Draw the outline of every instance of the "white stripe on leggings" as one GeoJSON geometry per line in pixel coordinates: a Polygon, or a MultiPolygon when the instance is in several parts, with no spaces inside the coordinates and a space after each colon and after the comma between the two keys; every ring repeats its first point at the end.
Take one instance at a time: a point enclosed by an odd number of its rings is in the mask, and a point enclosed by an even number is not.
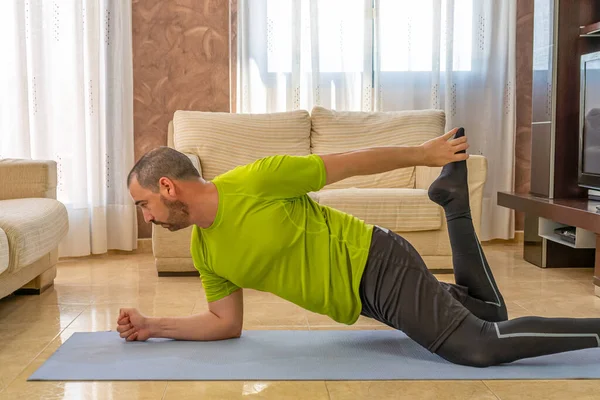
{"type": "Polygon", "coordinates": [[[482,250],[480,246],[479,241],[476,234],[474,232],[475,239],[478,249],[481,261],[481,265],[484,270],[485,273],[489,283],[496,297],[497,301],[497,302],[484,301],[486,303],[498,306],[496,307],[500,307],[502,306],[497,292],[493,284],[489,274],[486,268],[485,267],[485,261],[483,255],[482,250]]]}
{"type": "Polygon", "coordinates": [[[598,347],[600,347],[600,338],[598,334],[590,333],[524,333],[502,334],[500,332],[497,323],[493,323],[495,327],[497,335],[499,339],[514,337],[593,337],[596,339],[598,347]]]}

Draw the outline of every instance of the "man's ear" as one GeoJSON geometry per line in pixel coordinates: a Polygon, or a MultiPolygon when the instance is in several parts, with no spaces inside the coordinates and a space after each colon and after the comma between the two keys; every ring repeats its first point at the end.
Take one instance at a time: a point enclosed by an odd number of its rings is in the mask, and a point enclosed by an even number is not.
{"type": "Polygon", "coordinates": [[[172,198],[176,197],[176,189],[173,181],[170,179],[166,177],[161,177],[159,180],[159,190],[162,195],[166,197],[170,197],[172,198]]]}

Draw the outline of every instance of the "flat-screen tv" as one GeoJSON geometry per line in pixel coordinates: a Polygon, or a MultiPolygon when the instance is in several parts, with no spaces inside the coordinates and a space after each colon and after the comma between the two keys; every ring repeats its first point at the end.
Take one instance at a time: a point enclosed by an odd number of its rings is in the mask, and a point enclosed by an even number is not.
{"type": "Polygon", "coordinates": [[[600,191],[600,51],[592,53],[581,55],[581,84],[579,142],[579,166],[578,185],[593,190],[590,195],[598,195],[597,191],[600,191]]]}

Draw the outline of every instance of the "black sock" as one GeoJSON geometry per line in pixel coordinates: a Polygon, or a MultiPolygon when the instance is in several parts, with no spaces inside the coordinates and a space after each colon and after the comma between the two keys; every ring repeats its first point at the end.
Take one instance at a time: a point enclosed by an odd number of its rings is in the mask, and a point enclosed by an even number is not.
{"type": "MultiPolygon", "coordinates": [[[[430,199],[444,208],[447,218],[449,218],[470,212],[468,185],[468,179],[466,161],[459,161],[450,163],[444,166],[439,177],[430,186],[428,193],[430,199]]],[[[460,128],[456,133],[455,138],[464,137],[464,129],[460,128]]],[[[466,153],[463,150],[456,153],[466,153]]]]}
{"type": "MultiPolygon", "coordinates": [[[[444,208],[447,222],[449,237],[452,250],[454,275],[457,284],[468,288],[469,295],[473,297],[495,305],[500,308],[499,316],[500,320],[507,318],[506,306],[495,281],[477,237],[472,221],[469,202],[468,173],[465,160],[448,164],[444,166],[440,175],[431,185],[428,192],[430,199],[444,208]]],[[[455,137],[460,137],[464,135],[464,129],[460,128],[455,137]]]]}

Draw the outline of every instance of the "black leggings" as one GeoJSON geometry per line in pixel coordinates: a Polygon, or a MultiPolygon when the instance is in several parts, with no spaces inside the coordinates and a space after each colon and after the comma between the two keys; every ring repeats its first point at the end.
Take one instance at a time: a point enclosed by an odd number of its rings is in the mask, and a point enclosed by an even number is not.
{"type": "Polygon", "coordinates": [[[471,217],[468,212],[461,215],[455,215],[448,219],[448,227],[453,254],[454,271],[456,284],[450,284],[438,281],[430,272],[413,246],[397,234],[375,227],[369,256],[360,287],[360,294],[363,305],[362,314],[402,331],[418,343],[450,362],[470,366],[483,367],[505,363],[525,358],[600,346],[600,319],[526,317],[508,320],[506,306],[488,265],[472,225],[471,217]]]}

